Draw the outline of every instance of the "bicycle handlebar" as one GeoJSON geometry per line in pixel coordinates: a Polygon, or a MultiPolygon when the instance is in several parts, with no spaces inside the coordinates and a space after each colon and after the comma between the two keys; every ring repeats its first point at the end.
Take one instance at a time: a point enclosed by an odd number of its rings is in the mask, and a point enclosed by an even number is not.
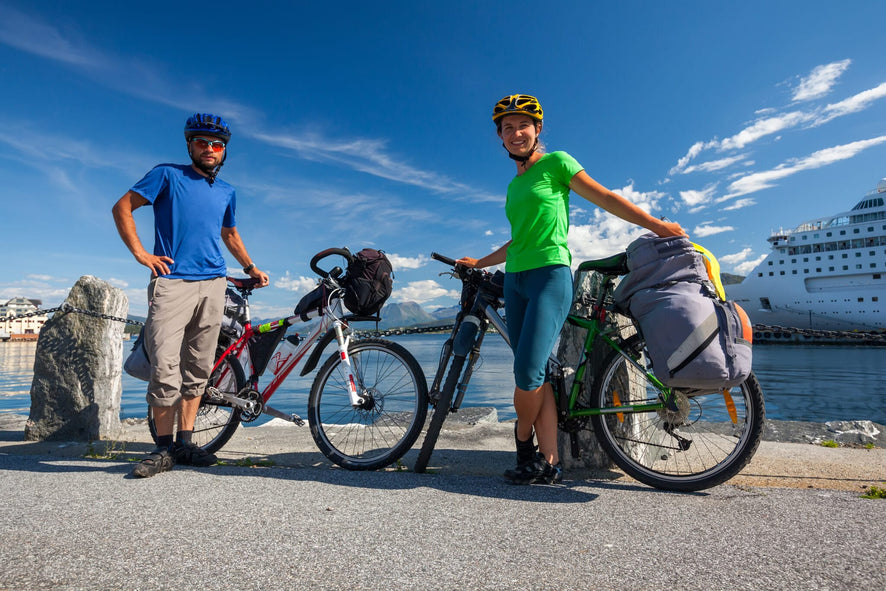
{"type": "Polygon", "coordinates": [[[439,261],[451,266],[455,266],[456,262],[455,260],[435,252],[431,252],[431,258],[439,261]]]}
{"type": "Polygon", "coordinates": [[[329,256],[335,255],[339,255],[345,258],[349,263],[353,261],[353,256],[349,250],[345,247],[343,248],[329,248],[316,254],[310,261],[310,267],[316,274],[325,279],[329,276],[329,272],[322,269],[318,266],[319,261],[329,256]]]}

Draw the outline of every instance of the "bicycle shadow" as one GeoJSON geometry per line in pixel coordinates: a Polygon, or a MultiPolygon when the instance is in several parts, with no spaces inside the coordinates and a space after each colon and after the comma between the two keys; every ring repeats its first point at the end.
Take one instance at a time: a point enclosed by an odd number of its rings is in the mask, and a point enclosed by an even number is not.
{"type": "Polygon", "coordinates": [[[351,471],[336,466],[318,452],[281,453],[267,456],[266,460],[274,467],[285,469],[253,470],[247,474],[251,476],[288,479],[302,481],[313,480],[326,483],[365,489],[394,490],[406,490],[429,488],[448,493],[489,498],[548,503],[585,503],[593,501],[599,496],[593,489],[628,491],[663,492],[631,481],[613,481],[624,475],[615,471],[581,469],[565,473],[563,484],[522,486],[512,484],[503,477],[502,472],[514,462],[514,453],[494,450],[468,450],[437,448],[425,473],[415,473],[412,468],[418,455],[418,449],[410,450],[396,465],[377,471],[351,471]]]}

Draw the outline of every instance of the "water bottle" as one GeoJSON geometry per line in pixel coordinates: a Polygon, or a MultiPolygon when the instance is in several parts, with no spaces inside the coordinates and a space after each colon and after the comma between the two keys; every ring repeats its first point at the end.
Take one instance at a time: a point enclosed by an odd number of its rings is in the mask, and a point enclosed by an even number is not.
{"type": "Polygon", "coordinates": [[[268,369],[276,378],[282,371],[282,370],[296,353],[298,348],[297,346],[302,339],[296,334],[290,335],[282,339],[268,363],[268,369]]]}

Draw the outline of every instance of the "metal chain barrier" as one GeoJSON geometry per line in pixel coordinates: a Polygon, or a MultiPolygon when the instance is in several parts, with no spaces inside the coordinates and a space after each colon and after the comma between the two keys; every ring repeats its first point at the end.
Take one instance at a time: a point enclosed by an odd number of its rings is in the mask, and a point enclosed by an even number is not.
{"type": "Polygon", "coordinates": [[[88,310],[77,308],[67,303],[65,303],[58,307],[45,310],[38,310],[29,313],[25,313],[15,316],[0,317],[0,322],[3,322],[42,315],[46,315],[58,312],[68,313],[69,312],[78,313],[93,317],[120,322],[127,324],[138,326],[144,326],[144,322],[137,321],[113,316],[88,310]]]}

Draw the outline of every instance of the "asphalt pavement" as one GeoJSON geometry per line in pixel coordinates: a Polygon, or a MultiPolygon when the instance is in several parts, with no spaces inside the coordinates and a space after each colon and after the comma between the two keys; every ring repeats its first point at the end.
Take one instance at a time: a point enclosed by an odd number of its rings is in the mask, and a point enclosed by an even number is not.
{"type": "Polygon", "coordinates": [[[869,485],[886,487],[886,449],[835,449],[792,443],[764,442],[753,462],[731,482],[696,494],[665,493],[637,483],[614,470],[591,473],[567,472],[563,486],[513,486],[499,476],[513,460],[512,425],[491,420],[477,423],[447,422],[427,474],[413,474],[414,449],[399,466],[376,472],[352,472],[332,466],[314,447],[307,427],[269,425],[242,429],[220,454],[224,464],[207,468],[178,468],[145,480],[128,477],[134,461],[151,447],[145,425],[133,425],[113,443],[23,442],[21,421],[0,419],[0,589],[599,589],[886,589],[886,501],[860,498],[869,485]]]}

